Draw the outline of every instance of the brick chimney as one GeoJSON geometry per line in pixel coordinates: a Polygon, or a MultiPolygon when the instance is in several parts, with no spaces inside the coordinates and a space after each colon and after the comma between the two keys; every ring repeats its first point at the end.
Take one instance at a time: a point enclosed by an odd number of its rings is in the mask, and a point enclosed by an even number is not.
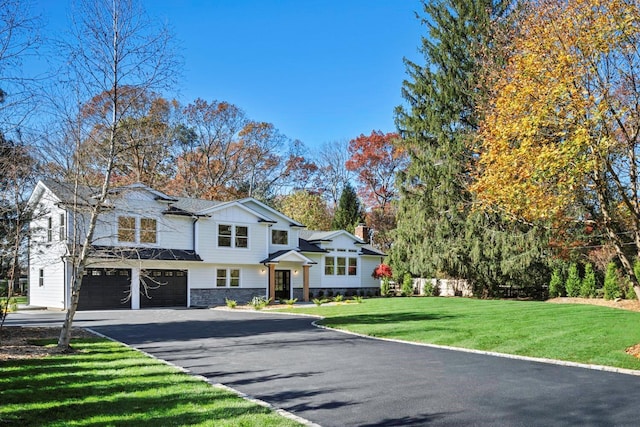
{"type": "Polygon", "coordinates": [[[355,236],[359,238],[365,242],[366,244],[370,243],[370,236],[369,227],[363,224],[359,224],[355,229],[355,236]]]}

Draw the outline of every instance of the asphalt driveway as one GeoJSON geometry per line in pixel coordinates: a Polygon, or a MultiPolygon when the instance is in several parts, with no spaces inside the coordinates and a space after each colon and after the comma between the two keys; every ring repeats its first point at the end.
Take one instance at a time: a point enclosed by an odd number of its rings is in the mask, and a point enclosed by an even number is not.
{"type": "MultiPolygon", "coordinates": [[[[503,358],[362,338],[313,327],[310,318],[259,312],[204,310],[168,310],[77,312],[75,325],[87,327],[203,376],[270,403],[323,426],[635,426],[640,424],[640,377],[628,375],[503,358]]],[[[23,312],[9,315],[7,324],[36,325],[60,325],[64,314],[47,312],[23,312]]]]}

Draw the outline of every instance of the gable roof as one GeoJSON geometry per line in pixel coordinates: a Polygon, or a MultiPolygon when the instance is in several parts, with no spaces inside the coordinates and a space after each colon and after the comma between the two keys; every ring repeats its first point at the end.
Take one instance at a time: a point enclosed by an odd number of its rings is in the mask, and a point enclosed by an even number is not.
{"type": "Polygon", "coordinates": [[[286,261],[295,262],[301,262],[307,265],[313,264],[317,264],[316,262],[311,260],[305,256],[301,253],[295,250],[281,250],[276,252],[269,255],[269,257],[259,262],[263,264],[273,263],[277,263],[286,261]]]}

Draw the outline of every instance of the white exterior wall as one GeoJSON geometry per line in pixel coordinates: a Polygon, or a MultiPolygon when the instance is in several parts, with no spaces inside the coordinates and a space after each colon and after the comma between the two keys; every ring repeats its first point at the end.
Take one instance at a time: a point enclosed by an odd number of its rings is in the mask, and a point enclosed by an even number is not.
{"type": "Polygon", "coordinates": [[[57,206],[55,197],[49,192],[45,191],[34,213],[36,220],[32,221],[30,225],[29,264],[29,301],[31,305],[63,309],[65,296],[65,277],[63,257],[66,253],[66,235],[61,241],[60,234],[60,214],[65,215],[65,235],[67,218],[66,211],[57,206]],[[51,241],[48,241],[48,232],[49,217],[52,221],[51,234],[51,241]],[[40,270],[44,270],[44,284],[40,287],[40,270]]]}
{"type": "Polygon", "coordinates": [[[196,252],[200,255],[204,262],[219,264],[258,264],[262,260],[268,257],[268,247],[266,238],[268,227],[267,223],[259,223],[256,217],[248,212],[236,206],[232,206],[227,209],[215,212],[210,218],[201,218],[198,222],[198,240],[196,252]],[[218,224],[236,225],[248,227],[249,238],[248,243],[248,248],[218,247],[218,224]]]}
{"type": "Polygon", "coordinates": [[[365,256],[361,256],[361,283],[362,287],[380,287],[380,280],[372,277],[372,274],[377,266],[381,263],[381,256],[372,256],[369,255],[365,256]]]}
{"type": "Polygon", "coordinates": [[[162,214],[168,207],[167,203],[155,200],[147,191],[127,191],[123,197],[114,197],[108,201],[114,205],[114,210],[106,211],[99,216],[94,235],[94,244],[108,246],[124,246],[155,247],[189,250],[193,249],[193,220],[189,217],[162,214]],[[118,219],[121,216],[135,217],[137,231],[136,242],[118,242],[118,219]],[[156,219],[157,231],[157,242],[153,244],[147,244],[139,242],[140,224],[140,218],[156,219]]]}

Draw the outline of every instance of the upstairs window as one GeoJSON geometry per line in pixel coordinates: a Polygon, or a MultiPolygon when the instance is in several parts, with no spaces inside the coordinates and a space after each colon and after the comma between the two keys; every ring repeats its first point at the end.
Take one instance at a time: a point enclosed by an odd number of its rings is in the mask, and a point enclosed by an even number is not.
{"type": "Polygon", "coordinates": [[[52,242],[53,238],[53,222],[52,217],[47,217],[47,242],[52,242]]]}
{"type": "Polygon", "coordinates": [[[118,219],[118,225],[117,236],[119,242],[150,244],[157,244],[157,223],[156,219],[148,218],[137,218],[133,216],[120,216],[118,219]]]}
{"type": "Polygon", "coordinates": [[[240,248],[248,248],[248,227],[244,226],[236,226],[235,229],[235,247],[240,248]]]}
{"type": "Polygon", "coordinates": [[[218,246],[223,247],[248,248],[249,235],[247,226],[235,226],[223,224],[218,224],[218,246]]]}
{"type": "Polygon", "coordinates": [[[149,243],[153,244],[157,243],[157,223],[155,219],[145,218],[140,218],[140,243],[149,243]]]}
{"type": "Polygon", "coordinates": [[[284,230],[272,230],[272,244],[277,245],[287,245],[288,243],[288,231],[284,230]]]}
{"type": "Polygon", "coordinates": [[[118,242],[135,242],[136,229],[135,226],[136,224],[135,217],[123,216],[118,218],[118,242]]]}
{"type": "Polygon", "coordinates": [[[218,246],[223,247],[231,247],[232,237],[232,226],[220,224],[218,227],[218,246]]]}
{"type": "Polygon", "coordinates": [[[65,219],[65,215],[66,214],[62,213],[59,216],[59,238],[61,241],[66,240],[66,234],[65,219]]]}

